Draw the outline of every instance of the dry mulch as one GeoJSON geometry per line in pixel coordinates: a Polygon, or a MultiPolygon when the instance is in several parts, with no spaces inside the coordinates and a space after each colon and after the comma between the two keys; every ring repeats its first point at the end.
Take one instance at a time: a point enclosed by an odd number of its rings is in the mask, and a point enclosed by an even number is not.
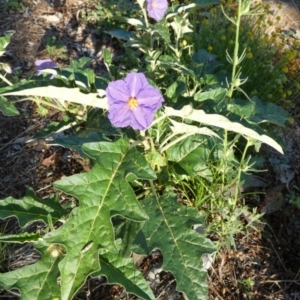
{"type": "MultiPolygon", "coordinates": [[[[236,248],[229,251],[225,248],[221,249],[208,273],[209,300],[238,300],[246,299],[269,300],[300,300],[300,211],[287,202],[280,210],[264,216],[265,228],[242,235],[235,236],[236,248]]],[[[70,150],[59,147],[49,146],[43,141],[28,142],[44,126],[50,122],[60,120],[60,112],[52,111],[45,118],[37,114],[35,104],[26,102],[19,105],[20,117],[6,117],[0,114],[0,198],[12,197],[21,198],[29,187],[34,189],[39,197],[43,198],[55,192],[51,184],[63,176],[83,172],[86,167],[80,162],[76,153],[70,150]]],[[[10,57],[3,58],[23,74],[34,72],[33,63],[37,58],[46,58],[42,39],[47,35],[53,35],[64,41],[68,48],[70,57],[75,58],[87,54],[95,57],[94,66],[96,72],[101,73],[101,62],[98,55],[103,43],[108,44],[112,41],[99,41],[93,28],[86,27],[80,20],[79,15],[84,11],[92,9],[92,5],[86,1],[69,1],[63,6],[53,6],[47,1],[27,1],[28,12],[5,12],[0,0],[0,35],[9,30],[15,30],[9,50],[10,57]],[[49,22],[54,15],[62,20],[57,23],[49,22]]],[[[92,280],[90,278],[75,299],[98,299],[136,299],[136,297],[126,294],[123,288],[117,285],[107,285],[103,277],[92,280]]],[[[295,173],[295,177],[289,184],[299,186],[300,160],[300,144],[299,125],[297,122],[284,133],[289,145],[288,157],[295,173]]],[[[7,249],[15,253],[14,260],[4,259],[1,264],[1,272],[15,269],[37,260],[38,256],[29,245],[7,249]],[[24,253],[30,254],[24,260],[24,253]]],[[[157,283],[153,288],[157,299],[173,299],[180,300],[184,299],[183,295],[176,292],[176,283],[171,273],[161,272],[157,283]]],[[[141,263],[140,268],[145,276],[157,265],[157,260],[163,259],[159,253],[156,257],[152,254],[141,263]]],[[[13,233],[17,232],[16,220],[12,219],[0,224],[5,232],[13,233]]],[[[271,167],[267,166],[270,170],[266,175],[273,185],[278,184],[271,167]]],[[[10,299],[19,299],[14,294],[1,291],[0,297],[10,299]]],[[[67,65],[68,61],[62,59],[57,61],[59,65],[67,65]]],[[[283,192],[285,199],[288,192],[286,188],[283,192]]],[[[271,153],[266,150],[266,157],[271,153]]],[[[61,194],[62,200],[67,196],[61,194]]],[[[40,229],[42,224],[36,224],[40,229]]],[[[36,228],[30,227],[29,231],[36,228]]]]}

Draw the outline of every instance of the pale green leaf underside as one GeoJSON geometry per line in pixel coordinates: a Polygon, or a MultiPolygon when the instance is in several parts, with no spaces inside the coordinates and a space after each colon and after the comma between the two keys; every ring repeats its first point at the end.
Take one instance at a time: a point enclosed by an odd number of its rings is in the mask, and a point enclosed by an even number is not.
{"type": "Polygon", "coordinates": [[[18,91],[8,92],[3,94],[4,96],[8,95],[21,96],[32,96],[47,97],[64,101],[72,102],[84,105],[96,107],[104,109],[108,108],[107,98],[97,98],[97,94],[95,93],[83,94],[85,93],[80,92],[79,88],[71,88],[51,86],[46,87],[36,87],[24,90],[18,91]]]}
{"type": "Polygon", "coordinates": [[[143,207],[149,216],[149,220],[138,234],[133,251],[140,254],[148,254],[155,248],[159,248],[163,254],[163,269],[171,271],[175,277],[177,282],[177,290],[184,292],[189,300],[203,300],[207,299],[208,288],[206,282],[206,271],[203,267],[201,260],[201,256],[206,253],[211,253],[215,250],[212,242],[192,229],[192,225],[203,223],[204,219],[195,208],[186,207],[178,203],[176,195],[172,194],[167,194],[157,200],[153,197],[142,201],[143,207]]]}
{"type": "Polygon", "coordinates": [[[146,221],[148,217],[144,212],[136,198],[133,191],[125,178],[128,173],[132,173],[138,178],[147,178],[155,179],[155,174],[151,169],[143,156],[134,148],[130,149],[128,143],[124,138],[114,143],[105,142],[85,144],[82,150],[98,162],[90,172],[71,176],[55,183],[55,187],[75,197],[79,200],[79,207],[73,210],[71,216],[62,227],[46,235],[43,239],[48,243],[56,243],[61,244],[65,247],[67,252],[64,258],[59,265],[61,273],[61,284],[62,300],[70,299],[83,283],[84,279],[90,274],[100,269],[98,254],[98,249],[104,249],[118,255],[118,251],[115,245],[115,238],[111,218],[116,215],[120,215],[125,218],[138,222],[146,221]]]}
{"type": "Polygon", "coordinates": [[[263,134],[261,135],[253,130],[244,126],[241,124],[236,122],[232,122],[224,116],[216,114],[207,114],[202,110],[197,110],[193,109],[190,105],[186,105],[180,110],[176,110],[170,107],[165,107],[165,114],[168,116],[175,116],[209,125],[225,129],[225,130],[232,131],[262,142],[267,144],[275,149],[281,153],[283,153],[282,147],[274,140],[268,136],[263,134]]]}

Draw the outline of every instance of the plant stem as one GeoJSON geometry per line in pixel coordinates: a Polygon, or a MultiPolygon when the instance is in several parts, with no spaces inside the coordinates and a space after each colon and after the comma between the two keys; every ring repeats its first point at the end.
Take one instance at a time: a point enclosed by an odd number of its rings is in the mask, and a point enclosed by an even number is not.
{"type": "Polygon", "coordinates": [[[6,78],[6,77],[1,74],[0,73],[0,78],[9,85],[12,86],[13,84],[7,79],[6,78]]]}
{"type": "Polygon", "coordinates": [[[222,179],[222,183],[221,194],[223,194],[225,187],[225,176],[227,163],[227,155],[228,139],[228,132],[226,129],[224,132],[223,150],[223,166],[222,179]]]}
{"type": "Polygon", "coordinates": [[[41,99],[37,100],[33,98],[29,97],[30,98],[23,98],[13,102],[20,102],[28,100],[30,100],[37,103],[39,106],[39,104],[43,104],[47,106],[49,106],[56,109],[61,111],[63,112],[67,111],[65,109],[58,106],[54,104],[50,103],[47,101],[41,99]]]}
{"type": "Polygon", "coordinates": [[[239,50],[239,36],[241,17],[241,12],[242,0],[238,0],[238,5],[237,18],[235,23],[234,23],[236,27],[235,42],[234,52],[233,57],[233,63],[231,82],[230,88],[228,93],[229,101],[230,103],[235,86],[236,75],[238,62],[239,60],[238,54],[239,50]]]}
{"type": "Polygon", "coordinates": [[[158,195],[157,195],[154,184],[153,185],[153,180],[150,180],[150,184],[152,192],[157,201],[159,201],[158,195]]]}
{"type": "Polygon", "coordinates": [[[251,144],[249,140],[250,139],[247,139],[247,143],[244,149],[239,166],[238,171],[238,173],[236,183],[235,194],[234,199],[234,203],[233,210],[236,206],[239,192],[239,187],[240,183],[241,175],[244,163],[246,154],[248,149],[251,144]]]}

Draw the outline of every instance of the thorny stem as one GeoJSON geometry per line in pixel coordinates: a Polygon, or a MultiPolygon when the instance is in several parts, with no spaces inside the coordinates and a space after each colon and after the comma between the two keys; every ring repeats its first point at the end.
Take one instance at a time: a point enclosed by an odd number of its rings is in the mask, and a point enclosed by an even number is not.
{"type": "Polygon", "coordinates": [[[225,176],[227,163],[227,155],[228,139],[228,132],[226,129],[224,132],[224,139],[223,144],[224,148],[223,159],[223,165],[222,180],[222,184],[221,195],[223,194],[225,187],[225,176]]]}
{"type": "Polygon", "coordinates": [[[237,68],[239,61],[238,53],[239,51],[239,36],[241,17],[242,13],[241,12],[242,4],[242,0],[238,0],[238,5],[237,18],[235,23],[234,23],[236,27],[235,42],[234,52],[233,59],[232,78],[230,88],[228,94],[229,98],[229,102],[231,98],[235,87],[236,76],[237,68]]]}
{"type": "Polygon", "coordinates": [[[150,180],[150,182],[151,190],[153,194],[157,201],[159,201],[158,195],[157,195],[155,187],[153,183],[153,180],[150,180]]]}
{"type": "Polygon", "coordinates": [[[241,176],[242,171],[244,164],[246,154],[249,147],[252,144],[249,139],[247,139],[247,143],[244,149],[240,162],[238,170],[238,172],[236,184],[234,200],[234,207],[232,208],[235,208],[237,203],[238,195],[239,191],[239,187],[241,176]]]}

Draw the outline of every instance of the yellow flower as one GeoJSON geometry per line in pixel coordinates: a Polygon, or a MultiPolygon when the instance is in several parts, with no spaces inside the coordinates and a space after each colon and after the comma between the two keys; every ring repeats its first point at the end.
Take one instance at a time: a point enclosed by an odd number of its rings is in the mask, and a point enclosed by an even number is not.
{"type": "Polygon", "coordinates": [[[209,22],[208,19],[204,19],[202,23],[204,25],[208,25],[209,22]]]}
{"type": "Polygon", "coordinates": [[[234,42],[235,41],[231,40],[230,39],[229,44],[234,44],[234,42]]]}
{"type": "Polygon", "coordinates": [[[214,49],[213,48],[212,46],[208,46],[207,50],[210,52],[214,49]]]}
{"type": "Polygon", "coordinates": [[[278,9],[282,9],[282,4],[279,4],[278,7],[278,9]]]}
{"type": "Polygon", "coordinates": [[[288,73],[289,70],[288,67],[284,67],[282,70],[284,73],[288,73]]]}
{"type": "Polygon", "coordinates": [[[253,58],[253,54],[250,52],[248,52],[246,56],[247,56],[248,60],[249,59],[253,58]]]}
{"type": "Polygon", "coordinates": [[[278,16],[276,18],[277,21],[281,20],[281,18],[282,17],[278,16]]]}
{"type": "Polygon", "coordinates": [[[226,36],[224,35],[222,35],[221,38],[221,40],[226,40],[226,36]]]}
{"type": "Polygon", "coordinates": [[[287,93],[288,96],[292,95],[292,91],[290,90],[288,90],[287,93]]]}

